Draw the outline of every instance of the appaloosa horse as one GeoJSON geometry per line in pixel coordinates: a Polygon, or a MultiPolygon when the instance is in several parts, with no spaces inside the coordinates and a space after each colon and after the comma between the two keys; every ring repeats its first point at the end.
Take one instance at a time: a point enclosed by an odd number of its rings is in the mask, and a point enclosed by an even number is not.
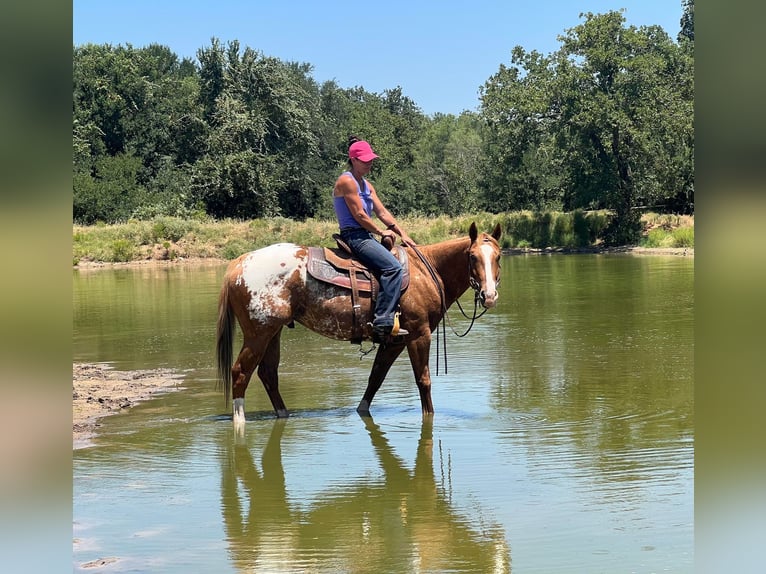
{"type": "MultiPolygon", "coordinates": [[[[371,338],[371,328],[367,321],[371,320],[376,281],[368,281],[372,292],[359,286],[364,280],[344,278],[353,289],[341,286],[342,282],[315,278],[315,269],[337,263],[338,250],[324,249],[327,259],[317,266],[314,259],[317,249],[286,243],[279,243],[243,255],[229,263],[220,293],[217,329],[217,360],[219,385],[223,385],[226,402],[233,396],[233,422],[238,426],[245,422],[244,396],[251,377],[256,369],[278,417],[289,415],[278,389],[278,368],[280,360],[280,335],[285,326],[292,327],[295,321],[326,337],[351,341],[371,338]],[[232,344],[235,326],[235,315],[243,333],[243,346],[233,365],[232,344]]],[[[433,244],[399,250],[407,261],[409,282],[400,299],[401,325],[409,334],[390,339],[378,347],[366,389],[356,411],[368,415],[370,405],[395,359],[407,348],[420,396],[423,415],[432,414],[431,381],[428,364],[432,333],[448,309],[471,286],[484,309],[496,306],[498,292],[501,227],[497,224],[491,234],[478,233],[475,223],[470,226],[469,236],[433,244]]]]}

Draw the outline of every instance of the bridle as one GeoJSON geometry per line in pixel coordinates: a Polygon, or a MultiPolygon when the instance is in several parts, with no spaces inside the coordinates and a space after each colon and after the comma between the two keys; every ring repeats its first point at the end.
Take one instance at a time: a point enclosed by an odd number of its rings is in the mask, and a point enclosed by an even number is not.
{"type": "MultiPolygon", "coordinates": [[[[466,336],[471,330],[476,320],[481,317],[487,312],[488,308],[484,307],[482,311],[477,314],[479,301],[483,300],[481,286],[471,274],[470,259],[469,260],[469,285],[474,291],[474,308],[472,316],[467,315],[458,298],[456,301],[457,305],[464,318],[469,319],[471,322],[466,331],[460,334],[453,326],[448,313],[443,286],[443,282],[438,273],[427,259],[417,247],[411,246],[430,274],[439,292],[441,305],[441,310],[446,321],[442,321],[442,337],[444,340],[443,350],[444,358],[444,373],[447,374],[446,323],[449,323],[450,327],[455,335],[462,338],[466,336]]],[[[436,335],[437,333],[436,341],[437,345],[436,356],[436,376],[439,376],[439,350],[440,346],[439,339],[439,332],[437,326],[436,335]]],[[[499,279],[497,279],[495,284],[499,284],[499,279]]]]}

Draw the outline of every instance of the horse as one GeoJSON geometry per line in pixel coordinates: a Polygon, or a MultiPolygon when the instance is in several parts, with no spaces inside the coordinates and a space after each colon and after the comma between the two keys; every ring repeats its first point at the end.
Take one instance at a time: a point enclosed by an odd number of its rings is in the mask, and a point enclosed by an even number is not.
{"type": "MultiPolygon", "coordinates": [[[[256,370],[278,418],[288,417],[288,411],[279,391],[280,336],[284,327],[294,327],[294,321],[325,337],[348,341],[372,339],[371,324],[359,321],[359,317],[372,317],[374,309],[373,293],[362,293],[317,279],[309,273],[311,248],[290,243],[277,243],[242,255],[230,262],[225,273],[219,297],[216,342],[218,386],[223,388],[226,405],[233,396],[233,423],[243,429],[245,419],[244,400],[249,381],[256,370]],[[232,344],[236,326],[235,317],[243,333],[242,348],[233,364],[232,344]]],[[[499,242],[502,228],[497,224],[491,234],[477,231],[476,223],[471,223],[468,236],[416,247],[396,247],[406,254],[409,280],[400,297],[400,327],[409,333],[389,338],[378,346],[364,394],[357,408],[358,414],[369,416],[371,403],[396,358],[407,348],[420,398],[422,414],[426,417],[434,413],[431,395],[431,378],[428,366],[432,334],[450,306],[472,286],[476,299],[486,311],[497,304],[501,252],[499,242]]]]}

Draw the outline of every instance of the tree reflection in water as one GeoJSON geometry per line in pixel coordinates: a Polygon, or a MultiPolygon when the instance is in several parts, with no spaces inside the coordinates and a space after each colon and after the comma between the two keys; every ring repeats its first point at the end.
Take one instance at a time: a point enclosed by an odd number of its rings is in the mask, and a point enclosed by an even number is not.
{"type": "Polygon", "coordinates": [[[291,504],[286,488],[281,445],[283,432],[288,420],[275,420],[261,459],[261,471],[257,468],[249,446],[242,441],[224,441],[222,463],[222,514],[232,562],[239,571],[268,571],[399,572],[438,571],[510,573],[510,551],[501,525],[487,523],[480,517],[462,516],[453,506],[448,494],[435,478],[433,464],[433,427],[430,418],[423,421],[413,469],[409,470],[391,446],[380,426],[369,417],[362,417],[383,474],[383,479],[373,478],[360,483],[358,478],[308,505],[291,504]]]}

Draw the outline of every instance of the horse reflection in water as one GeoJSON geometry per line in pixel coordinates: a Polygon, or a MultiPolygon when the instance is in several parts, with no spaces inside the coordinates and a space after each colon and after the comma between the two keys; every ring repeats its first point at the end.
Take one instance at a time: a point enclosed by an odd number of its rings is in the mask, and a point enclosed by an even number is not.
{"type": "MultiPolygon", "coordinates": [[[[409,470],[402,459],[396,454],[378,425],[369,417],[363,419],[384,474],[382,479],[364,479],[333,490],[332,494],[306,508],[305,504],[291,504],[287,493],[282,457],[282,439],[286,420],[276,420],[263,452],[260,473],[256,466],[249,446],[241,441],[223,441],[222,480],[222,514],[233,564],[241,572],[317,571],[356,572],[404,571],[510,573],[510,553],[501,525],[488,524],[482,517],[461,516],[452,506],[449,486],[435,479],[433,461],[433,428],[430,418],[423,421],[413,470],[409,470]],[[471,529],[471,518],[481,524],[471,529]]],[[[441,455],[440,466],[448,466],[441,455]]]]}
{"type": "MultiPolygon", "coordinates": [[[[227,401],[233,396],[233,419],[235,426],[242,428],[245,422],[244,399],[249,382],[256,369],[278,417],[288,417],[288,412],[279,390],[280,336],[283,328],[297,322],[324,336],[340,340],[362,340],[371,338],[372,294],[318,280],[307,271],[314,259],[309,258],[310,248],[282,242],[248,253],[232,261],[228,266],[220,293],[216,340],[218,377],[227,401]],[[232,345],[237,321],[243,333],[243,345],[234,363],[232,345]]],[[[378,348],[365,392],[357,408],[359,414],[369,414],[370,404],[396,358],[407,348],[419,393],[424,417],[434,412],[431,396],[431,379],[428,365],[432,333],[442,319],[446,311],[470,286],[475,290],[476,300],[486,309],[496,306],[498,295],[501,227],[497,224],[492,234],[479,233],[474,222],[466,237],[400,251],[409,264],[409,285],[400,298],[402,328],[409,334],[388,340],[378,348]]],[[[355,272],[347,278],[352,285],[357,281],[355,272]]]]}

